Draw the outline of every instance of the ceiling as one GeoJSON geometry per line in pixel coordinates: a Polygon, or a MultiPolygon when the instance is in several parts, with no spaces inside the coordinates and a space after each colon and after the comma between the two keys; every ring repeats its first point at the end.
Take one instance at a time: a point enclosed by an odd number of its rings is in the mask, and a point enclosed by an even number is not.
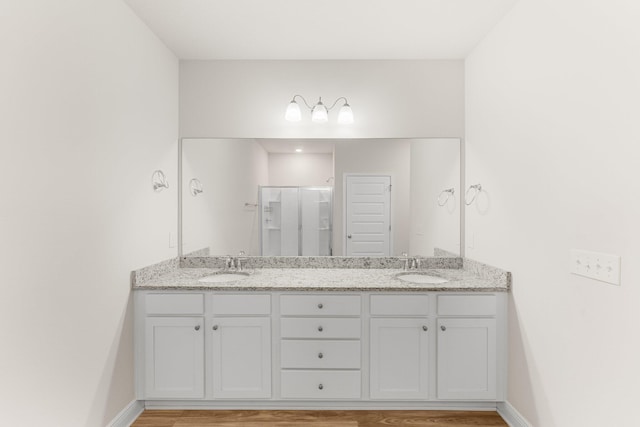
{"type": "Polygon", "coordinates": [[[259,0],[124,0],[136,13],[180,59],[219,60],[277,60],[456,59],[464,58],[485,35],[495,26],[518,0],[259,0]]]}

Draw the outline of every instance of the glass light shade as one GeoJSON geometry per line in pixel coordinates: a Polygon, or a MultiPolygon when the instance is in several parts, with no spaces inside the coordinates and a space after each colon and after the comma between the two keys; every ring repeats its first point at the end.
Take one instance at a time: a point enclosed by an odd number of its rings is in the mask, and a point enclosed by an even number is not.
{"type": "Polygon", "coordinates": [[[285,114],[285,118],[287,121],[294,122],[299,122],[301,119],[301,111],[299,106],[295,100],[292,100],[288,106],[285,114]]]}
{"type": "Polygon", "coordinates": [[[312,108],[311,120],[316,123],[326,123],[328,120],[328,111],[327,109],[321,101],[320,101],[312,108]]]}
{"type": "Polygon", "coordinates": [[[351,124],[354,122],[354,118],[352,110],[349,104],[345,103],[341,108],[339,111],[338,118],[338,123],[343,124],[351,124]]]}

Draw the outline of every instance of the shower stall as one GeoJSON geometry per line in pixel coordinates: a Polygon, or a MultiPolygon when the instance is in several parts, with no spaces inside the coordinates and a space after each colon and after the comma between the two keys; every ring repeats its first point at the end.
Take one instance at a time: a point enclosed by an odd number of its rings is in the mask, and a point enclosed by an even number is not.
{"type": "Polygon", "coordinates": [[[332,256],[332,187],[286,187],[260,186],[259,191],[259,201],[261,232],[261,256],[332,256]]]}

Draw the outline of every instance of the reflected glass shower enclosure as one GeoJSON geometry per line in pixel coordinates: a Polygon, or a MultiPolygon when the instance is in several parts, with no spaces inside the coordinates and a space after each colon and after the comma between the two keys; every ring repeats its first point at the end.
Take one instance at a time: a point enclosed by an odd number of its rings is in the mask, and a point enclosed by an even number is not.
{"type": "Polygon", "coordinates": [[[259,191],[259,199],[261,234],[261,256],[332,256],[332,187],[286,187],[260,186],[259,191]]]}

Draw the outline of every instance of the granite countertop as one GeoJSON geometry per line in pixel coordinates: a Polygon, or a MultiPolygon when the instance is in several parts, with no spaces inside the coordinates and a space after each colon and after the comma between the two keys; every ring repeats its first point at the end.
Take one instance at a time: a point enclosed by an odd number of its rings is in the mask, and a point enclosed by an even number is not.
{"type": "Polygon", "coordinates": [[[251,273],[246,279],[234,282],[216,283],[199,282],[198,279],[220,272],[220,269],[204,268],[179,268],[154,278],[137,283],[132,287],[136,290],[205,290],[228,291],[384,291],[392,292],[405,291],[474,291],[494,292],[509,291],[509,281],[493,280],[466,269],[449,268],[420,270],[420,273],[441,277],[448,280],[445,284],[417,284],[405,282],[395,277],[399,273],[415,273],[417,270],[404,271],[400,269],[388,268],[383,269],[375,268],[261,268],[245,271],[251,273]]]}

